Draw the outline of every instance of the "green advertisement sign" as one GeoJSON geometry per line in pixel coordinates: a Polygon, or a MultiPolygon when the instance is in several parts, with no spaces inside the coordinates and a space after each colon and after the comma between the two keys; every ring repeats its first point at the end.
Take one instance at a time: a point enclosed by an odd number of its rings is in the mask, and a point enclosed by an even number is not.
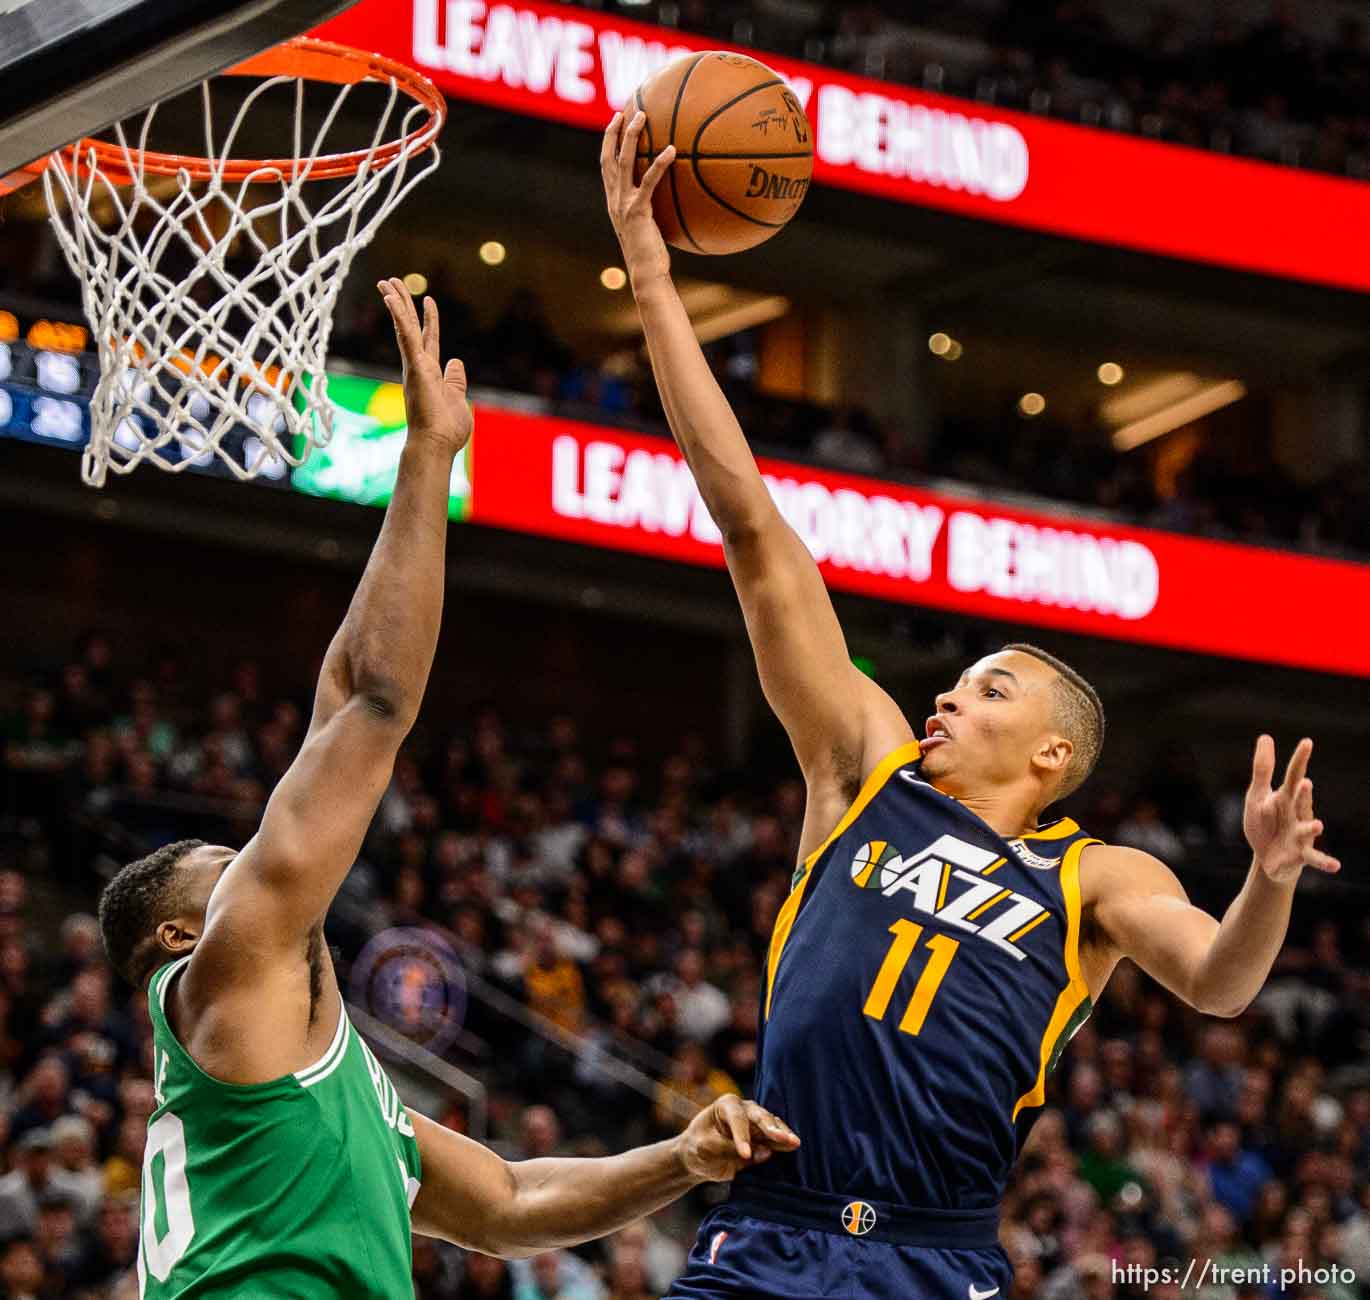
{"type": "MultiPolygon", "coordinates": [[[[328,396],[334,408],[333,435],[328,445],[316,448],[306,462],[292,471],[292,487],[307,494],[380,507],[387,505],[394,491],[400,455],[407,431],[402,387],[397,383],[336,374],[328,375],[328,396]]],[[[469,516],[471,491],[469,474],[470,442],[454,464],[449,495],[449,518],[461,521],[469,516]]]]}

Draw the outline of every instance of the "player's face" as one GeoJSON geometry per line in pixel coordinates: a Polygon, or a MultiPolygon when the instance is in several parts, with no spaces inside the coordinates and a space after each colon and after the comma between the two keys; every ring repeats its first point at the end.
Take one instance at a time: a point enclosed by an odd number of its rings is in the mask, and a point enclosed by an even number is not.
{"type": "Polygon", "coordinates": [[[925,722],[926,738],[921,742],[924,776],[944,792],[959,796],[996,784],[1019,780],[1031,770],[1032,756],[1052,733],[1054,670],[1032,656],[1010,651],[987,656],[963,673],[953,688],[936,696],[935,713],[925,722]]]}
{"type": "Polygon", "coordinates": [[[186,921],[192,925],[197,936],[202,930],[210,896],[227,866],[237,855],[237,851],[221,846],[208,845],[194,850],[180,862],[179,869],[184,875],[186,921]]]}

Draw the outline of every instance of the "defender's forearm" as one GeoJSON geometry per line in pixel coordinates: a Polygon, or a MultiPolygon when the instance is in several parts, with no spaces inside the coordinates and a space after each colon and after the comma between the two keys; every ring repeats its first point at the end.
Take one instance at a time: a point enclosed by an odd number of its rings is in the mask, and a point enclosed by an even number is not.
{"type": "Polygon", "coordinates": [[[726,538],[755,527],[776,510],[741,429],[702,352],[687,313],[669,277],[658,277],[634,289],[655,377],[669,426],[692,472],[706,506],[726,538]]]}
{"type": "Polygon", "coordinates": [[[1262,988],[1286,937],[1295,885],[1272,882],[1254,859],[1246,881],[1225,913],[1195,980],[1195,1004],[1211,1009],[1215,1014],[1235,1016],[1245,1009],[1262,988]]]}
{"type": "Polygon", "coordinates": [[[435,655],[443,602],[449,487],[454,457],[443,445],[412,430],[400,457],[397,483],[378,538],[346,616],[328,652],[329,667],[339,675],[345,694],[364,695],[373,707],[408,725],[416,717],[435,655]]]}
{"type": "Polygon", "coordinates": [[[516,1188],[502,1232],[503,1255],[519,1256],[576,1244],[603,1236],[671,1203],[700,1181],[686,1170],[678,1138],[603,1158],[548,1158],[510,1164],[516,1188]]]}

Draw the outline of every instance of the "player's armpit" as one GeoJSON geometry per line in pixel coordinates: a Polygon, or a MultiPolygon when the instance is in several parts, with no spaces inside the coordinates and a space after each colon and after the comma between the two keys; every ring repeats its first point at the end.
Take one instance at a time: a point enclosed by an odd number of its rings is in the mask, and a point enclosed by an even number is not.
{"type": "Polygon", "coordinates": [[[1191,904],[1175,873],[1152,855],[1123,846],[1101,845],[1086,848],[1081,861],[1082,900],[1086,917],[1119,957],[1127,957],[1174,994],[1205,1014],[1234,1015],[1241,1009],[1223,991],[1220,979],[1216,979],[1211,956],[1220,923],[1212,916],[1191,904]]]}

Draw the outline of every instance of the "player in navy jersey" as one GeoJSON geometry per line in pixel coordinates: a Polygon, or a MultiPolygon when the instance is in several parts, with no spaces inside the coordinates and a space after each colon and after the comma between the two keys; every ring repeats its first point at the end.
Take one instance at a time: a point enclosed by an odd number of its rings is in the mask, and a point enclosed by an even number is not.
{"type": "Polygon", "coordinates": [[[768,699],[787,731],[807,784],[807,804],[793,889],[780,911],[768,954],[756,1098],[799,1132],[804,1144],[738,1176],[729,1201],[710,1215],[672,1297],[693,1300],[739,1297],[985,1300],[1008,1289],[1012,1269],[998,1242],[998,1205],[1018,1151],[1045,1099],[1046,1077],[1124,956],[1202,1013],[1236,1016],[1260,990],[1286,933],[1293,892],[1304,866],[1334,872],[1340,864],[1317,848],[1307,739],[1300,741],[1276,790],[1274,741],[1258,739],[1243,824],[1254,855],[1246,882],[1220,921],[1190,904],[1175,874],[1150,854],[1093,840],[1070,819],[1042,822],[1043,811],[1082,785],[1099,756],[1105,714],[1093,687],[1061,661],[1034,647],[1015,643],[973,665],[937,698],[920,740],[892,698],[854,667],[815,561],[775,507],[730,407],[713,378],[670,277],[669,254],[652,216],[650,194],[674,155],[665,149],[636,186],[632,163],[643,120],[611,122],[600,155],[606,198],[642,318],[664,412],[719,530],[768,699]]]}

